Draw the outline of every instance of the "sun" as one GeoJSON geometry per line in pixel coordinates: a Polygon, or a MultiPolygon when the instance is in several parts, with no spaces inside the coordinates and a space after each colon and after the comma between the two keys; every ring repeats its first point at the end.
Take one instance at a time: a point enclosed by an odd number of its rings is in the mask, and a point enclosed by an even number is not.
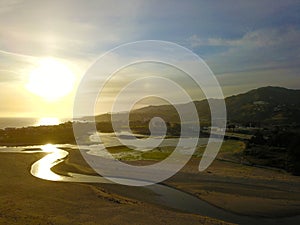
{"type": "Polygon", "coordinates": [[[53,101],[57,100],[67,95],[71,92],[74,87],[74,83],[75,77],[71,70],[64,64],[57,60],[50,58],[46,58],[39,61],[39,65],[34,69],[30,72],[28,82],[26,85],[27,90],[34,94],[38,95],[46,100],[53,101]]]}

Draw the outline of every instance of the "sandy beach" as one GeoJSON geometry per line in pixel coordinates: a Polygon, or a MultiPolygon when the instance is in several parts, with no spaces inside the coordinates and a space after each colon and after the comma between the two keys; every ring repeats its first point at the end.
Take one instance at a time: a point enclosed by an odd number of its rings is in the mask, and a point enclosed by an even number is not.
{"type": "MultiPolygon", "coordinates": [[[[71,183],[47,181],[33,177],[29,172],[32,163],[43,157],[45,153],[22,154],[14,153],[1,153],[0,162],[1,195],[0,224],[227,224],[226,222],[200,215],[185,212],[158,204],[153,200],[156,194],[147,189],[110,184],[71,183]]],[[[300,214],[300,178],[281,171],[252,167],[234,163],[217,160],[204,172],[198,172],[197,167],[200,159],[192,158],[188,164],[178,173],[163,183],[166,185],[190,194],[212,205],[231,213],[259,218],[278,218],[291,217],[300,214]]],[[[56,174],[66,175],[70,172],[92,175],[96,174],[83,159],[79,151],[72,149],[65,149],[70,153],[65,160],[52,168],[56,174]]],[[[152,162],[146,161],[136,161],[131,163],[139,165],[145,165],[152,162]]],[[[292,223],[297,221],[291,218],[292,223]]]]}
{"type": "MultiPolygon", "coordinates": [[[[211,204],[228,211],[242,215],[261,217],[271,217],[269,218],[294,216],[300,214],[300,177],[294,176],[286,172],[274,169],[259,168],[220,160],[215,160],[211,166],[204,172],[198,172],[199,159],[193,157],[186,166],[178,173],[162,183],[189,193],[211,204]]],[[[71,171],[91,175],[95,175],[95,173],[82,158],[78,151],[69,151],[70,154],[67,160],[52,169],[57,173],[61,173],[65,175],[64,171],[71,171]]],[[[153,161],[135,161],[129,163],[139,165],[145,165],[150,163],[156,163],[153,161]]],[[[114,188],[110,185],[114,192],[121,192],[118,188],[114,188]]]]}
{"type": "Polygon", "coordinates": [[[44,154],[41,153],[31,154],[1,153],[0,162],[0,188],[1,192],[0,205],[0,224],[28,224],[32,225],[41,224],[55,224],[59,225],[68,224],[83,224],[87,225],[102,224],[228,224],[221,221],[197,215],[175,211],[122,196],[109,190],[109,185],[94,184],[76,183],[69,183],[46,181],[33,177],[30,173],[30,167],[32,163],[41,158],[44,154]]]}
{"type": "Polygon", "coordinates": [[[205,172],[197,172],[198,160],[192,159],[187,166],[182,169],[182,171],[165,182],[167,184],[190,193],[216,206],[238,214],[259,217],[284,217],[300,215],[300,178],[281,171],[259,168],[216,160],[205,172]]]}

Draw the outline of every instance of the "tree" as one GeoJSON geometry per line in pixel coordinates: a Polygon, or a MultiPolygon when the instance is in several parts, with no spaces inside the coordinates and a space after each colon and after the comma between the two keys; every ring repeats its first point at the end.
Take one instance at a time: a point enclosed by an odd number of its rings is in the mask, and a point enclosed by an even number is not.
{"type": "Polygon", "coordinates": [[[291,141],[289,146],[288,147],[288,160],[290,165],[289,165],[291,172],[295,175],[300,175],[300,147],[299,149],[300,143],[300,134],[294,134],[291,141]]]}

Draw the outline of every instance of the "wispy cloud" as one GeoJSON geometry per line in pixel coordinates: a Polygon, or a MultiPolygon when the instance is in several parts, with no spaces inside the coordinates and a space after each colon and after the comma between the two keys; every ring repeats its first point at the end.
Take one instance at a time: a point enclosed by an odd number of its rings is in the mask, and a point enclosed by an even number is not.
{"type": "Polygon", "coordinates": [[[246,71],[253,70],[253,72],[259,69],[283,68],[299,66],[298,64],[300,57],[299,51],[300,47],[300,29],[296,27],[282,27],[278,28],[269,28],[248,32],[240,38],[229,39],[219,38],[201,38],[196,35],[189,37],[187,41],[191,47],[201,54],[201,49],[208,46],[213,47],[225,47],[219,52],[214,53],[207,56],[207,60],[214,69],[216,73],[224,73],[238,71],[246,71]]]}
{"type": "Polygon", "coordinates": [[[9,11],[13,10],[16,6],[24,1],[25,0],[2,0],[0,3],[0,14],[3,13],[9,12],[9,11]]]}
{"type": "MultiPolygon", "coordinates": [[[[227,94],[240,92],[232,87],[248,87],[258,86],[257,80],[259,76],[265,81],[260,84],[295,86],[295,80],[300,72],[299,66],[300,34],[300,5],[298,0],[275,1],[271,0],[253,1],[240,1],[230,0],[221,2],[200,0],[181,1],[181,0],[154,1],[138,0],[123,1],[81,0],[45,0],[41,1],[29,0],[1,0],[0,5],[0,83],[11,84],[10,88],[6,87],[0,90],[0,95],[4,96],[15,92],[22,96],[22,93],[12,86],[19,82],[25,82],[28,74],[39,58],[48,57],[54,57],[71,66],[79,78],[93,61],[100,55],[114,47],[124,43],[145,39],[155,39],[175,42],[191,49],[198,54],[202,56],[227,89],[227,94]],[[276,79],[271,79],[272,74],[276,74],[276,79]],[[281,76],[281,72],[290,75],[281,76]]],[[[31,97],[23,94],[25,103],[31,97]]],[[[4,98],[0,105],[6,103],[4,98]]],[[[16,94],[10,96],[12,100],[16,94]]]]}

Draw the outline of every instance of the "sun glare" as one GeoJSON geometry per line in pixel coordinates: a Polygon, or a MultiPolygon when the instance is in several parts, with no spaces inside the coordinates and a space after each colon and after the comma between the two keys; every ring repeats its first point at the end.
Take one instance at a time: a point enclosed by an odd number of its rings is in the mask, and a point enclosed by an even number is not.
{"type": "Polygon", "coordinates": [[[47,144],[41,147],[41,149],[45,152],[57,152],[58,150],[54,145],[50,144],[47,144]]]}
{"type": "Polygon", "coordinates": [[[58,118],[54,117],[47,117],[45,118],[40,118],[37,125],[40,126],[46,126],[53,125],[57,125],[61,122],[60,121],[58,118]]]}
{"type": "Polygon", "coordinates": [[[74,86],[75,76],[67,66],[57,60],[51,58],[47,58],[41,60],[38,67],[32,70],[29,75],[29,79],[26,87],[30,92],[35,94],[45,99],[50,101],[54,101],[59,99],[65,96],[71,92],[74,86]]]}

